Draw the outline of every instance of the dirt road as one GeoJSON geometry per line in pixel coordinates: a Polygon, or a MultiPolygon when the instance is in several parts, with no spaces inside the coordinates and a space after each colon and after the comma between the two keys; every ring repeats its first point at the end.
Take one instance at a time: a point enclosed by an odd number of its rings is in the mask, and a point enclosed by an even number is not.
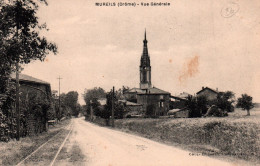
{"type": "MultiPolygon", "coordinates": [[[[229,163],[204,156],[192,156],[190,152],[186,151],[170,146],[166,145],[144,138],[137,136],[95,125],[85,121],[82,117],[78,119],[74,119],[74,128],[69,140],[72,142],[76,143],[79,147],[86,160],[84,164],[81,165],[100,166],[168,166],[207,166],[211,166],[213,165],[220,166],[236,165],[233,163],[229,163]]],[[[55,165],[59,165],[58,161],[55,165]]]]}

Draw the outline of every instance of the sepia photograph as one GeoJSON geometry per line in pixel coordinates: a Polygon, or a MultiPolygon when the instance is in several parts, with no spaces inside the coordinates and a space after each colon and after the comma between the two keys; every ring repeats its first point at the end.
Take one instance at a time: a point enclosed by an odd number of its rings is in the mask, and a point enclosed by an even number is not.
{"type": "Polygon", "coordinates": [[[260,0],[133,0],[0,0],[0,166],[137,166],[260,166],[260,50],[260,0]]]}

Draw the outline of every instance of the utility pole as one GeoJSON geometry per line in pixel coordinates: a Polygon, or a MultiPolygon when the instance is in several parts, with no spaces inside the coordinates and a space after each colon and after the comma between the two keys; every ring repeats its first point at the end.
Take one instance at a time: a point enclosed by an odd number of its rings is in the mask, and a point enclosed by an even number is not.
{"type": "Polygon", "coordinates": [[[19,63],[17,60],[16,65],[16,107],[17,123],[17,141],[19,141],[20,137],[20,110],[19,99],[20,101],[19,94],[19,90],[20,92],[19,88],[20,90],[19,83],[19,63]]]}
{"type": "Polygon", "coordinates": [[[113,85],[112,96],[112,117],[111,115],[112,123],[112,127],[114,127],[114,87],[113,85]]]}
{"type": "MultiPolygon", "coordinates": [[[[20,110],[19,99],[20,101],[19,95],[20,91],[19,82],[19,56],[20,58],[19,52],[17,56],[16,67],[16,102],[15,107],[16,105],[17,122],[17,138],[16,138],[18,142],[20,139],[20,110]]],[[[18,43],[19,37],[19,30],[20,26],[17,17],[16,20],[16,35],[15,33],[17,41],[18,43]]],[[[16,11],[17,13],[15,14],[18,14],[18,12],[16,11]]]]}
{"type": "Polygon", "coordinates": [[[93,121],[93,109],[92,105],[93,103],[91,99],[90,102],[90,120],[93,121]]]}
{"type": "Polygon", "coordinates": [[[59,115],[58,119],[60,120],[61,108],[60,95],[60,80],[63,79],[59,76],[57,79],[59,80],[59,106],[58,117],[59,115]]]}

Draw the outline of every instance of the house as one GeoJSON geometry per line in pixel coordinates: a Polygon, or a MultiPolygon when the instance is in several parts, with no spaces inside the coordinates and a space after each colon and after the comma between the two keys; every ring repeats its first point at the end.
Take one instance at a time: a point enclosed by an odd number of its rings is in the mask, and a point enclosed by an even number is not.
{"type": "Polygon", "coordinates": [[[219,92],[218,93],[218,89],[214,90],[210,88],[206,87],[202,87],[202,88],[203,89],[196,93],[197,97],[204,96],[205,96],[207,100],[211,101],[217,99],[217,96],[219,92]]]}
{"type": "MultiPolygon", "coordinates": [[[[47,127],[48,115],[47,113],[49,109],[54,109],[51,106],[53,103],[51,95],[52,95],[50,83],[41,80],[24,74],[19,74],[20,96],[20,111],[24,118],[23,117],[21,121],[23,128],[22,126],[23,131],[20,133],[25,133],[29,135],[32,135],[43,132],[43,131],[47,131],[47,127]],[[37,98],[42,102],[44,106],[39,108],[34,106],[34,102],[36,101],[32,101],[36,98],[37,98]],[[45,106],[44,104],[45,100],[47,102],[45,106]],[[47,108],[42,108],[45,107],[47,108]]],[[[11,81],[15,82],[16,81],[16,77],[15,73],[11,73],[11,81]]]]}
{"type": "Polygon", "coordinates": [[[146,31],[145,33],[143,43],[143,51],[140,62],[139,70],[140,76],[139,74],[140,78],[139,88],[134,88],[124,92],[125,99],[132,102],[135,102],[142,105],[142,109],[140,113],[148,115],[157,116],[166,115],[169,110],[170,94],[170,93],[160,89],[153,86],[152,87],[151,78],[151,73],[150,56],[149,56],[147,44],[148,42],[146,38],[146,31]]]}
{"type": "Polygon", "coordinates": [[[171,99],[170,104],[170,109],[180,109],[185,107],[185,104],[189,96],[193,96],[191,94],[184,92],[183,92],[178,95],[174,96],[170,96],[171,99]]]}
{"type": "Polygon", "coordinates": [[[132,102],[125,100],[119,100],[119,104],[120,103],[124,105],[124,112],[123,117],[129,117],[136,116],[140,115],[140,109],[141,111],[143,107],[142,104],[140,104],[132,102]]]}

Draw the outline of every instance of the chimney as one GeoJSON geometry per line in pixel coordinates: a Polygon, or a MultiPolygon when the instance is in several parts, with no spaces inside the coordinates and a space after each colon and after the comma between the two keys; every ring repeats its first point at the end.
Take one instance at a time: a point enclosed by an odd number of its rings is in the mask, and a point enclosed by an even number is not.
{"type": "Polygon", "coordinates": [[[204,87],[204,85],[202,88],[203,91],[204,87]]]}
{"type": "Polygon", "coordinates": [[[216,88],[217,93],[218,92],[218,88],[216,88]]]}

